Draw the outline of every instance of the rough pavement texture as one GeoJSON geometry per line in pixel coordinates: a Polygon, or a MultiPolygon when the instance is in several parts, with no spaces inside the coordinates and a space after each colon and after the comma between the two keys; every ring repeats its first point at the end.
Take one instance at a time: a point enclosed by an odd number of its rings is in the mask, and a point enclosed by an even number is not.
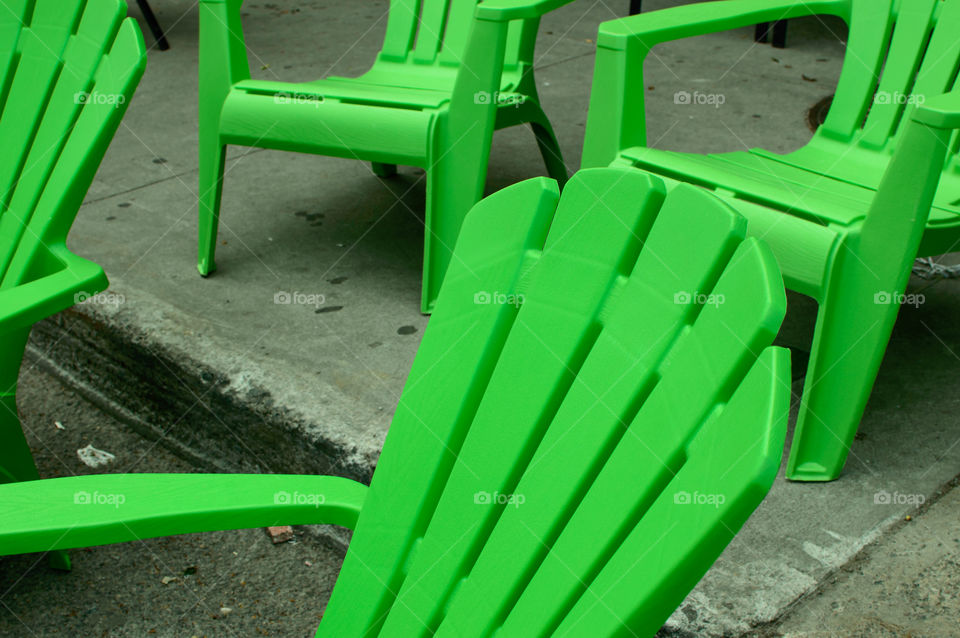
{"type": "Polygon", "coordinates": [[[902,524],[896,531],[841,570],[818,592],[792,610],[773,635],[781,635],[785,638],[844,638],[850,636],[879,636],[925,638],[960,636],[960,530],[957,523],[960,512],[960,492],[953,483],[949,491],[923,513],[902,524]]]}
{"type": "MultiPolygon", "coordinates": [[[[343,549],[297,528],[295,540],[275,546],[262,529],[196,534],[69,551],[74,568],[68,573],[50,568],[40,554],[0,557],[0,636],[20,637],[65,636],[103,636],[112,638],[183,637],[313,636],[343,559],[343,549]]],[[[108,472],[194,472],[194,468],[160,444],[140,437],[28,362],[21,372],[19,401],[22,421],[41,474],[44,478],[108,472]],[[94,471],[79,461],[76,450],[89,444],[117,455],[114,463],[94,471]],[[55,428],[58,420],[65,429],[55,428]]]]}

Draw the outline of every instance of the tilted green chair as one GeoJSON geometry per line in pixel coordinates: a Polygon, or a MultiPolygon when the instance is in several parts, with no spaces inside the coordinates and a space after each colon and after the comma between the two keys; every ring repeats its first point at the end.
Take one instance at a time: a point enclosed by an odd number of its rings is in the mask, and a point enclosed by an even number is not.
{"type": "Polygon", "coordinates": [[[960,95],[940,96],[956,87],[960,56],[960,0],[817,0],[802,2],[779,0],[734,0],[683,6],[601,24],[583,159],[584,166],[630,165],[670,179],[714,189],[749,220],[749,232],[770,242],[789,288],[817,299],[820,305],[797,426],[788,462],[788,477],[796,480],[831,481],[841,473],[885,350],[915,257],[949,252],[960,246],[960,161],[957,138],[950,129],[960,126],[960,95]],[[645,147],[643,59],[653,46],[665,41],[769,21],[815,14],[833,14],[849,23],[847,53],[828,117],[808,145],[784,156],[761,149],[708,155],[671,152],[645,147]]]}
{"type": "Polygon", "coordinates": [[[652,635],[687,594],[765,496],[780,466],[790,396],[788,351],[769,346],[785,314],[785,291],[773,255],[761,241],[744,238],[746,221],[713,196],[688,186],[666,194],[661,180],[629,169],[596,169],[575,174],[558,203],[558,185],[544,177],[525,181],[480,201],[468,215],[450,268],[400,401],[370,487],[338,477],[275,475],[94,475],[14,484],[0,489],[0,554],[43,551],[189,532],[281,524],[332,523],[356,528],[318,635],[339,638],[366,636],[589,636],[652,635]]]}
{"type": "MultiPolygon", "coordinates": [[[[18,374],[31,325],[74,304],[78,296],[92,295],[106,288],[106,278],[100,266],[71,254],[65,246],[65,238],[145,67],[144,47],[141,34],[132,20],[125,19],[126,5],[120,0],[7,0],[0,11],[0,483],[38,479],[38,474],[18,420],[15,394],[18,374]]],[[[55,559],[62,568],[70,565],[63,553],[55,559]]]]}
{"type": "Polygon", "coordinates": [[[482,197],[493,130],[530,122],[550,176],[562,182],[568,177],[553,130],[540,106],[533,74],[534,47],[540,15],[571,0],[488,0],[479,5],[475,0],[391,0],[384,44],[370,71],[356,78],[332,77],[308,83],[251,80],[240,15],[242,0],[200,0],[199,137],[199,272],[205,276],[213,272],[226,145],[234,144],[371,161],[377,175],[392,175],[398,164],[422,167],[426,172],[426,200],[422,311],[431,311],[465,213],[482,197]]]}

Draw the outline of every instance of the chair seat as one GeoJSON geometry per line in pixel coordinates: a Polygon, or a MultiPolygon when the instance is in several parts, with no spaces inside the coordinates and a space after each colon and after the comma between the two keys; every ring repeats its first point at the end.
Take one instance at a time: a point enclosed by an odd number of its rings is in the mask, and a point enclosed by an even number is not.
{"type": "Polygon", "coordinates": [[[299,83],[277,81],[247,80],[234,85],[233,90],[251,94],[273,96],[279,94],[288,94],[292,96],[314,97],[324,100],[334,100],[347,103],[356,103],[413,109],[438,108],[450,100],[450,91],[389,86],[365,81],[359,78],[331,77],[315,81],[299,83]]]}
{"type": "MultiPolygon", "coordinates": [[[[727,153],[699,155],[641,147],[633,147],[622,152],[622,157],[631,161],[635,166],[658,174],[723,192],[728,190],[733,197],[726,197],[727,201],[739,199],[747,200],[825,225],[849,226],[863,220],[874,198],[884,169],[861,173],[875,179],[874,183],[858,184],[828,176],[790,162],[807,159],[809,154],[777,155],[761,149],[727,153]]],[[[940,189],[937,203],[932,207],[928,228],[960,225],[960,204],[949,194],[951,183],[945,180],[940,189]]]]}
{"type": "Polygon", "coordinates": [[[220,122],[220,138],[222,143],[313,153],[346,158],[416,166],[425,166],[431,132],[440,106],[449,99],[449,94],[411,89],[393,89],[356,82],[329,80],[307,83],[292,83],[250,80],[236,84],[224,101],[220,122]],[[385,139],[390,139],[390,145],[383,144],[385,139]]]}

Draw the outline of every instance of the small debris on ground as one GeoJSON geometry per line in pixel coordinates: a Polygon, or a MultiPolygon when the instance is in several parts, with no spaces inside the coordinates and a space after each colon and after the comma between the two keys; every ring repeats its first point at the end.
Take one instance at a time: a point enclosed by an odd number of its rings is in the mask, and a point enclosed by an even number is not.
{"type": "Polygon", "coordinates": [[[293,539],[293,530],[291,526],[272,526],[265,529],[273,544],[278,544],[287,542],[293,539]]]}
{"type": "Polygon", "coordinates": [[[229,607],[221,607],[220,610],[220,614],[223,616],[230,615],[228,614],[232,613],[233,609],[229,607]]]}
{"type": "Polygon", "coordinates": [[[64,430],[66,429],[60,421],[55,421],[54,426],[59,430],[64,430]]]}
{"type": "Polygon", "coordinates": [[[947,265],[936,262],[930,257],[916,259],[912,269],[912,273],[917,276],[924,279],[932,280],[954,278],[960,277],[960,265],[947,265]]]}
{"type": "Polygon", "coordinates": [[[166,576],[161,579],[162,584],[167,585],[171,584],[170,583],[178,580],[178,577],[174,576],[166,576]]]}
{"type": "Polygon", "coordinates": [[[78,449],[77,454],[81,462],[92,468],[96,468],[110,463],[116,458],[114,454],[95,448],[90,444],[84,448],[78,449]]]}

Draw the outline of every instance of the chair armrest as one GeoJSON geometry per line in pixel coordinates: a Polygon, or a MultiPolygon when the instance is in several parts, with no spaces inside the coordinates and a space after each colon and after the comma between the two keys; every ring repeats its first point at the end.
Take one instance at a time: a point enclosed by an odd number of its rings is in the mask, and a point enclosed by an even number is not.
{"type": "Polygon", "coordinates": [[[643,66],[646,56],[653,47],[664,42],[747,26],[758,23],[818,14],[832,14],[848,20],[849,1],[845,0],[728,0],[685,5],[641,14],[602,23],[599,28],[598,45],[583,152],[582,168],[607,166],[623,148],[646,145],[643,66]]]}
{"type": "MultiPolygon", "coordinates": [[[[869,274],[876,278],[879,286],[894,282],[893,287],[881,288],[892,293],[904,293],[910,274],[911,267],[918,250],[943,170],[954,128],[960,128],[960,90],[927,99],[923,104],[918,104],[902,125],[903,130],[860,231],[848,242],[861,264],[870,264],[869,274]]],[[[855,276],[864,277],[864,273],[855,270],[855,276]]]]}
{"type": "Polygon", "coordinates": [[[525,19],[538,18],[551,11],[569,3],[572,0],[486,0],[477,5],[475,16],[480,19],[494,21],[510,21],[518,19],[525,19]]]}
{"type": "Polygon", "coordinates": [[[960,90],[927,99],[923,104],[918,104],[912,115],[912,119],[934,128],[947,129],[960,128],[960,90]]]}
{"type": "Polygon", "coordinates": [[[599,28],[598,46],[619,48],[626,39],[637,39],[649,48],[663,42],[713,33],[753,25],[759,22],[771,22],[779,20],[822,14],[830,14],[846,18],[849,4],[846,0],[732,0],[695,3],[631,16],[602,23],[599,28]]]}
{"type": "Polygon", "coordinates": [[[123,542],[187,533],[293,524],[334,524],[353,528],[368,490],[365,485],[345,478],[325,476],[225,474],[102,474],[22,482],[0,486],[0,555],[38,552],[123,542]]]}
{"type": "Polygon", "coordinates": [[[54,257],[65,263],[65,267],[51,274],[12,288],[0,290],[0,326],[5,331],[21,328],[28,328],[37,322],[78,303],[77,294],[93,295],[107,288],[107,279],[101,267],[95,263],[72,254],[64,247],[58,248],[54,247],[50,250],[54,257]]]}

